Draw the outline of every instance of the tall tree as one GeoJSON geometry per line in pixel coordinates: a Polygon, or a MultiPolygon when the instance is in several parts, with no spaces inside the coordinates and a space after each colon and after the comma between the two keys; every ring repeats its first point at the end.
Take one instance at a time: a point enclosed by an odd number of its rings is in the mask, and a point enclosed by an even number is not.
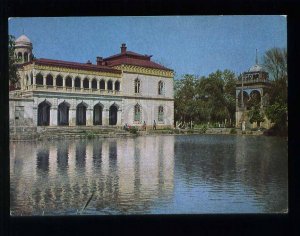
{"type": "Polygon", "coordinates": [[[12,87],[16,87],[15,86],[20,79],[20,77],[17,68],[17,64],[16,66],[17,59],[16,59],[14,54],[15,42],[15,37],[11,35],[9,35],[9,45],[8,43],[9,49],[8,47],[9,53],[9,77],[10,85],[12,85],[12,87]]]}
{"type": "Polygon", "coordinates": [[[286,129],[287,113],[287,88],[288,84],[287,63],[287,53],[286,49],[272,48],[265,53],[264,58],[264,66],[271,76],[272,80],[273,78],[272,85],[270,91],[270,96],[269,101],[270,103],[266,110],[266,114],[269,119],[274,122],[276,127],[279,127],[279,130],[286,129]]]}

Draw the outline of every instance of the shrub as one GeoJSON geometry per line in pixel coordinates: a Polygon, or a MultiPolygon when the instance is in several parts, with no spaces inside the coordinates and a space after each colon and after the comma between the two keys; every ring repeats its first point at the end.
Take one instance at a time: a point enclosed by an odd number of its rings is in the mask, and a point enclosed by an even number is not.
{"type": "Polygon", "coordinates": [[[231,128],[230,130],[230,134],[237,134],[237,132],[235,128],[231,128]]]}
{"type": "Polygon", "coordinates": [[[137,134],[138,129],[137,128],[133,126],[134,127],[131,127],[129,128],[129,132],[132,134],[137,134]]]}
{"type": "Polygon", "coordinates": [[[200,130],[201,132],[202,133],[206,133],[207,129],[207,126],[205,125],[203,126],[202,126],[200,130]]]}

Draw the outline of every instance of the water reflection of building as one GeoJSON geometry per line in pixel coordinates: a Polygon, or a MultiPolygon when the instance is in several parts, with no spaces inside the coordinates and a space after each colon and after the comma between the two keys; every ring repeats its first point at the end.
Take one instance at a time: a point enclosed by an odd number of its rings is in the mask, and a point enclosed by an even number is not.
{"type": "MultiPolygon", "coordinates": [[[[142,213],[153,206],[154,202],[172,195],[173,189],[174,154],[174,137],[170,136],[161,137],[152,136],[133,139],[111,139],[87,141],[79,140],[75,141],[51,142],[45,145],[45,143],[34,146],[28,145],[34,152],[21,153],[19,149],[24,146],[15,145],[12,149],[13,160],[28,160],[19,164],[16,168],[21,171],[19,175],[11,173],[11,180],[14,187],[11,193],[12,199],[11,208],[21,209],[17,205],[21,203],[23,214],[39,214],[43,211],[47,212],[70,211],[76,212],[81,209],[91,194],[95,192],[90,207],[98,211],[105,209],[111,209],[119,213],[136,212],[142,213]],[[26,185],[28,199],[22,199],[22,193],[26,185]]],[[[11,165],[12,172],[15,165],[11,165]]]]}

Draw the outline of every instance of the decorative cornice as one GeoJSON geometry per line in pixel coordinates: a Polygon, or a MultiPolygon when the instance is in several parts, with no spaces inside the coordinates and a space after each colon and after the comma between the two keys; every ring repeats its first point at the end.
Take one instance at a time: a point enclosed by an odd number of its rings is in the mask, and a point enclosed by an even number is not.
{"type": "Polygon", "coordinates": [[[124,72],[134,73],[137,74],[141,74],[157,76],[165,77],[169,78],[173,78],[174,76],[174,72],[170,70],[165,70],[150,68],[137,66],[131,65],[126,65],[122,64],[124,65],[120,65],[113,67],[113,68],[121,70],[124,72]]]}
{"type": "Polygon", "coordinates": [[[96,75],[101,76],[112,77],[121,78],[121,74],[107,72],[95,71],[84,70],[78,69],[74,69],[61,67],[53,66],[35,65],[34,64],[34,69],[41,70],[52,71],[70,73],[80,74],[89,75],[96,75]]]}

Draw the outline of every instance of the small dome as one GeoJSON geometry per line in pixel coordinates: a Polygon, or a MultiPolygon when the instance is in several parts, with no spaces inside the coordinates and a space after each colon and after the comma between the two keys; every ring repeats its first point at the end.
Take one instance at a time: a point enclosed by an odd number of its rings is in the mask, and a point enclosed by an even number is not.
{"type": "Polygon", "coordinates": [[[20,37],[16,39],[15,44],[17,46],[32,46],[32,44],[29,38],[25,35],[21,35],[20,37]]]}
{"type": "Polygon", "coordinates": [[[253,66],[247,71],[250,72],[260,72],[264,71],[262,67],[263,66],[261,66],[257,64],[253,66]]]}
{"type": "Polygon", "coordinates": [[[30,39],[25,35],[21,35],[18,39],[17,38],[15,42],[17,43],[18,42],[24,42],[31,43],[30,39]]]}

